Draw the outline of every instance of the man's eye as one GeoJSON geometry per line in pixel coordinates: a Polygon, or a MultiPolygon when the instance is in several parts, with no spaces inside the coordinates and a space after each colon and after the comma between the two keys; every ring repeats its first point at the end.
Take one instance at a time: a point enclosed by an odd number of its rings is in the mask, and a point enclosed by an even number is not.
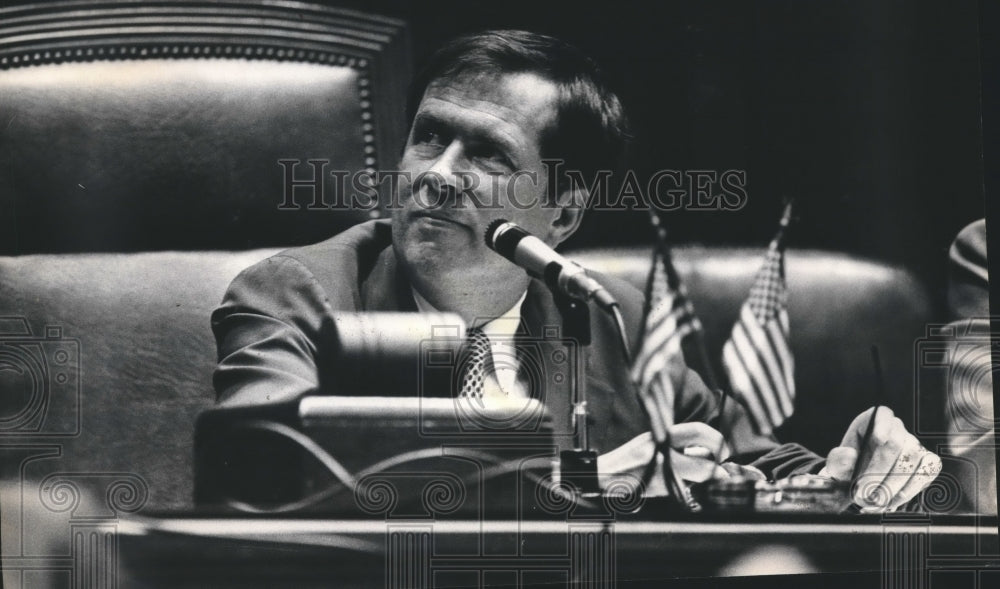
{"type": "Polygon", "coordinates": [[[470,156],[478,160],[488,163],[493,166],[501,166],[505,168],[511,168],[510,160],[500,151],[495,148],[488,146],[476,146],[470,150],[470,156]]]}
{"type": "Polygon", "coordinates": [[[442,146],[446,144],[446,139],[443,134],[439,129],[432,127],[425,127],[418,130],[415,136],[415,142],[419,144],[425,144],[429,145],[442,146]]]}
{"type": "Polygon", "coordinates": [[[440,134],[435,132],[426,132],[418,139],[422,143],[434,144],[439,145],[443,144],[442,138],[440,134]]]}

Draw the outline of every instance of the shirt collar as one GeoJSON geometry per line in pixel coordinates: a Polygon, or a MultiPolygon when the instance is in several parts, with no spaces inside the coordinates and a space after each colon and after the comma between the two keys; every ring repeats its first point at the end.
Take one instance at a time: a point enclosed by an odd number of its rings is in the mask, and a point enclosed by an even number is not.
{"type": "MultiPolygon", "coordinates": [[[[512,338],[516,335],[521,319],[521,307],[526,298],[527,289],[520,297],[511,308],[501,315],[480,326],[481,330],[494,341],[500,338],[512,338]]],[[[441,312],[411,286],[411,291],[414,301],[419,312],[441,312]]]]}

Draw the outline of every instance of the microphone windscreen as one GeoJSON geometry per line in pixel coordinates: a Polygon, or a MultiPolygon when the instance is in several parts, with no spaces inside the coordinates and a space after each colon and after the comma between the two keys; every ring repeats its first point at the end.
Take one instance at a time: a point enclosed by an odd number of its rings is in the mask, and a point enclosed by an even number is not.
{"type": "Polygon", "coordinates": [[[495,250],[496,237],[497,230],[503,225],[510,222],[505,219],[496,219],[490,223],[484,233],[485,242],[488,247],[495,250]]]}
{"type": "Polygon", "coordinates": [[[531,234],[514,223],[503,220],[498,220],[491,223],[487,230],[487,246],[503,256],[518,264],[515,258],[515,253],[519,244],[524,238],[533,236],[531,234]]]}

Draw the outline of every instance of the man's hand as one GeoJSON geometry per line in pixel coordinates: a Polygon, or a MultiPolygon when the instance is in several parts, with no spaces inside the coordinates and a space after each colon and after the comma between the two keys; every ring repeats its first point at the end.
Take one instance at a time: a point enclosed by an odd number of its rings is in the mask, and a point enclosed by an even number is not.
{"type": "Polygon", "coordinates": [[[853,486],[853,501],[865,512],[891,511],[910,500],[933,481],[941,470],[942,465],[939,457],[922,446],[888,407],[880,406],[875,413],[875,422],[867,448],[861,448],[875,407],[865,411],[853,420],[840,445],[829,452],[826,465],[819,474],[841,480],[850,480],[857,460],[861,459],[861,468],[853,486]]]}
{"type": "MultiPolygon", "coordinates": [[[[670,428],[671,444],[671,461],[676,477],[689,482],[700,482],[713,478],[724,478],[730,475],[718,464],[730,456],[730,450],[721,433],[706,424],[698,422],[675,424],[670,428]]],[[[601,477],[626,474],[639,478],[654,457],[655,445],[651,432],[646,432],[615,449],[598,457],[598,472],[601,477]]],[[[658,467],[646,490],[646,496],[666,496],[666,486],[658,467]]]]}

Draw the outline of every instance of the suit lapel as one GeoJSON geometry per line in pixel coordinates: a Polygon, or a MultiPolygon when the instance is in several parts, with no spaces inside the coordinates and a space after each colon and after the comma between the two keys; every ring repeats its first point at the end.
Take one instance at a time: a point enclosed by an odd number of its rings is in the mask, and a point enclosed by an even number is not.
{"type": "MultiPolygon", "coordinates": [[[[543,401],[551,415],[557,442],[561,449],[571,449],[573,444],[572,410],[573,396],[569,378],[558,378],[557,374],[568,376],[566,363],[555,361],[561,357],[558,351],[566,351],[566,344],[559,339],[545,337],[546,328],[555,328],[562,333],[562,318],[548,289],[536,279],[529,284],[528,295],[522,308],[522,316],[530,341],[539,351],[540,374],[532,378],[539,383],[532,383],[534,396],[543,401]]],[[[610,450],[608,444],[614,441],[614,425],[623,419],[632,421],[630,416],[619,415],[619,406],[614,402],[619,396],[630,391],[618,391],[613,382],[611,368],[593,360],[591,356],[597,350],[598,356],[615,357],[616,350],[606,350],[607,345],[597,337],[599,333],[592,316],[591,326],[595,336],[590,346],[577,346],[577,374],[586,388],[587,407],[591,424],[588,432],[592,448],[602,453],[610,450]]]]}
{"type": "MultiPolygon", "coordinates": [[[[522,362],[522,370],[531,370],[526,374],[534,397],[542,401],[550,415],[558,446],[562,449],[569,449],[573,445],[572,402],[573,393],[566,362],[557,362],[557,359],[570,357],[564,341],[559,338],[551,337],[553,333],[562,333],[562,320],[548,289],[537,280],[531,280],[527,296],[522,306],[522,321],[525,333],[523,346],[525,356],[533,352],[534,358],[524,358],[528,362],[534,363],[530,366],[522,362]]],[[[582,372],[577,366],[577,374],[582,376],[582,372]]],[[[578,360],[584,360],[583,356],[577,355],[578,360]]]]}
{"type": "Polygon", "coordinates": [[[416,312],[417,308],[412,295],[411,287],[395,257],[391,246],[382,250],[377,257],[371,271],[368,276],[362,279],[360,287],[361,303],[360,307],[362,311],[411,312],[416,312]]]}

